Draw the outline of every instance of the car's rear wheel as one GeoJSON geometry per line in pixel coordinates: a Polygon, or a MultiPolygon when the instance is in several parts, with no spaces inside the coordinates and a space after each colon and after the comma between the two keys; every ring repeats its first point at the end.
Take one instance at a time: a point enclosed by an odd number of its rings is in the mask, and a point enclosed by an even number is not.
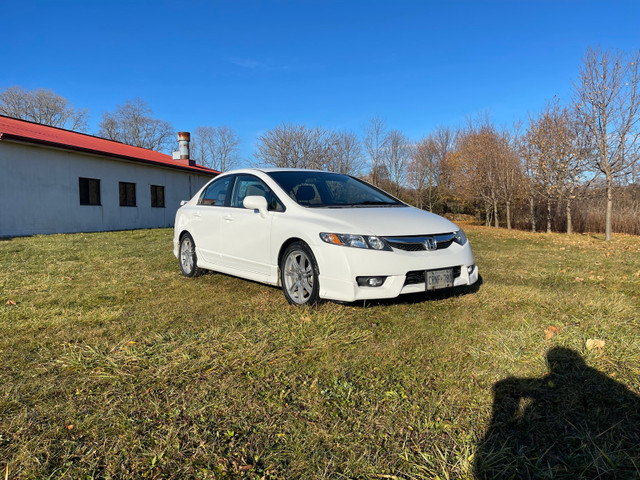
{"type": "Polygon", "coordinates": [[[185,233],[181,238],[179,252],[179,262],[182,273],[185,277],[195,277],[202,274],[203,270],[197,267],[197,258],[195,248],[195,242],[189,233],[185,233]]]}
{"type": "Polygon", "coordinates": [[[313,305],[317,303],[319,299],[319,293],[318,270],[316,262],[312,252],[306,244],[302,242],[295,242],[288,246],[283,254],[280,266],[281,283],[284,295],[288,302],[293,305],[313,305]]]}

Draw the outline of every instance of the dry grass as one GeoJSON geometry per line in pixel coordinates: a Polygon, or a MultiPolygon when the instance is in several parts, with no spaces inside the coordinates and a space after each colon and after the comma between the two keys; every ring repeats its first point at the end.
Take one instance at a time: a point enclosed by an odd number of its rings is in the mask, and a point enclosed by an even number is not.
{"type": "Polygon", "coordinates": [[[291,308],[277,289],[218,274],[185,280],[171,254],[171,231],[163,230],[44,236],[0,241],[0,469],[11,478],[460,478],[507,476],[549,478],[639,477],[640,454],[633,444],[640,430],[640,238],[619,236],[607,244],[600,236],[539,234],[467,227],[484,281],[478,290],[404,297],[392,302],[345,306],[327,302],[314,309],[291,308]],[[545,359],[549,350],[569,359],[550,372],[545,359]],[[604,348],[586,349],[588,339],[605,340],[604,348]],[[552,338],[544,339],[549,326],[557,327],[552,338]],[[503,402],[493,402],[494,389],[503,402]]]}

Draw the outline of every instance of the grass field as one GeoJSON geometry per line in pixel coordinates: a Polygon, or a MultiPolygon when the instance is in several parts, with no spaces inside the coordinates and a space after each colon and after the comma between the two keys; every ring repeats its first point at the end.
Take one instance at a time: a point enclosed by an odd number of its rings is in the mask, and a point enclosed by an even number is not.
{"type": "Polygon", "coordinates": [[[620,236],[606,244],[601,236],[540,234],[467,227],[482,277],[481,286],[460,291],[404,297],[394,301],[349,305],[326,302],[313,309],[290,307],[278,289],[218,274],[184,279],[171,252],[171,230],[156,230],[44,236],[0,240],[0,478],[250,478],[640,478],[640,237],[620,236]]]}

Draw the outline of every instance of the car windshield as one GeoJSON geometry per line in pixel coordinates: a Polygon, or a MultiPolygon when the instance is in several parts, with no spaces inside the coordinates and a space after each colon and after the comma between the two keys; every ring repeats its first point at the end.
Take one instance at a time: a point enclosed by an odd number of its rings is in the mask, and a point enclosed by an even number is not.
{"type": "Polygon", "coordinates": [[[277,171],[268,173],[291,198],[302,206],[314,208],[326,207],[331,208],[366,207],[402,207],[406,205],[382,191],[368,184],[350,176],[335,173],[308,171],[277,171]]]}

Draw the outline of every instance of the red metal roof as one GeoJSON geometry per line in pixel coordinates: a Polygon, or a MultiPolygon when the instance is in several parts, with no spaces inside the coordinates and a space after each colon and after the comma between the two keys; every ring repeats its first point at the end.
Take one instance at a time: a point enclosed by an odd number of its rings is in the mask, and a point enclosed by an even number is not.
{"type": "Polygon", "coordinates": [[[0,140],[9,139],[85,152],[167,167],[180,169],[213,176],[221,172],[199,165],[190,166],[179,161],[173,160],[172,156],[143,148],[127,145],[119,142],[72,131],[16,119],[0,115],[0,140]]]}

